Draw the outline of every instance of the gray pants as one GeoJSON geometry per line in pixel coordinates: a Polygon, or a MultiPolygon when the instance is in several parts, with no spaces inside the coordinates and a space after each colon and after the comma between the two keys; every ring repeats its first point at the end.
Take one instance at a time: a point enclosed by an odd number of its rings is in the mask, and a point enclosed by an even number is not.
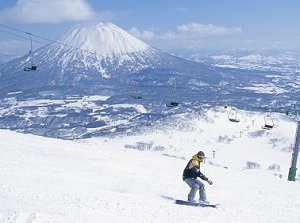
{"type": "Polygon", "coordinates": [[[205,187],[204,183],[197,179],[189,178],[184,180],[188,185],[191,189],[188,195],[188,199],[189,201],[193,201],[198,190],[199,190],[199,200],[204,201],[206,201],[206,196],[205,187]]]}

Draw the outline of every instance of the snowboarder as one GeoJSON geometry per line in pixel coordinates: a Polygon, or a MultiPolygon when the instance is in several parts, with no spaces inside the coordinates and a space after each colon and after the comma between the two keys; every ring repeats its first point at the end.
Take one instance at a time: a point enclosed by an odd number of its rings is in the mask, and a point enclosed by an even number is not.
{"type": "Polygon", "coordinates": [[[188,185],[191,189],[188,195],[188,201],[191,202],[196,202],[194,199],[197,192],[199,189],[199,203],[209,204],[207,203],[209,203],[206,199],[206,195],[205,186],[203,182],[196,178],[198,178],[198,177],[205,181],[207,181],[209,185],[213,185],[213,182],[203,174],[201,173],[200,168],[200,163],[203,162],[206,157],[203,151],[199,151],[198,153],[193,156],[186,166],[183,172],[183,179],[188,185]]]}

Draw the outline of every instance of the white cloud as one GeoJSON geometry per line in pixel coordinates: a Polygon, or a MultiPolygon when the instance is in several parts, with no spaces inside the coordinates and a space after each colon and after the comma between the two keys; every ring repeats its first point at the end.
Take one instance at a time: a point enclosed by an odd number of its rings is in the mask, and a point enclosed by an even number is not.
{"type": "Polygon", "coordinates": [[[206,25],[193,22],[189,22],[191,23],[184,24],[176,27],[175,31],[170,31],[163,33],[155,33],[154,29],[147,29],[143,31],[140,30],[135,27],[131,28],[129,31],[130,33],[138,38],[145,39],[174,39],[172,40],[179,39],[189,39],[197,37],[216,36],[221,36],[233,34],[239,34],[243,32],[241,28],[228,28],[220,26],[216,26],[211,24],[206,25]]]}
{"type": "Polygon", "coordinates": [[[155,35],[154,31],[149,29],[147,30],[141,31],[139,30],[135,27],[134,27],[129,30],[128,31],[129,33],[138,38],[143,39],[152,39],[156,36],[155,35]]]}
{"type": "Polygon", "coordinates": [[[201,24],[193,22],[191,22],[177,27],[177,31],[181,34],[185,34],[190,35],[190,34],[194,35],[205,36],[213,35],[215,36],[233,34],[242,33],[242,29],[240,28],[228,28],[220,26],[216,26],[211,24],[201,24]]]}
{"type": "MultiPolygon", "coordinates": [[[[133,35],[147,42],[148,44],[156,46],[163,49],[166,48],[178,48],[178,46],[188,49],[194,48],[213,47],[223,46],[226,41],[226,37],[230,35],[237,35],[243,33],[243,30],[240,28],[229,28],[222,26],[218,26],[211,24],[203,24],[192,22],[185,24],[181,25],[170,31],[160,33],[153,29],[153,28],[142,31],[136,28],[132,28],[129,32],[133,35]]],[[[232,37],[228,40],[233,39],[230,41],[235,42],[236,40],[236,36],[232,37]]]]}
{"type": "Polygon", "coordinates": [[[18,0],[15,6],[11,8],[6,8],[0,11],[0,21],[13,21],[21,23],[57,23],[67,21],[82,21],[91,20],[96,17],[96,13],[92,9],[86,0],[18,0]]]}

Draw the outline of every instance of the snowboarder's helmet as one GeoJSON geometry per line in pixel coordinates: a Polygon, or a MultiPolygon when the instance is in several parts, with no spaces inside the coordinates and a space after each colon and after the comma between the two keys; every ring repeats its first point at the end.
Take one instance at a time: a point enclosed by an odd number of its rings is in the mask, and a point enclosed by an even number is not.
{"type": "Polygon", "coordinates": [[[203,151],[199,151],[197,154],[198,157],[203,160],[204,159],[206,158],[204,152],[203,151]]]}

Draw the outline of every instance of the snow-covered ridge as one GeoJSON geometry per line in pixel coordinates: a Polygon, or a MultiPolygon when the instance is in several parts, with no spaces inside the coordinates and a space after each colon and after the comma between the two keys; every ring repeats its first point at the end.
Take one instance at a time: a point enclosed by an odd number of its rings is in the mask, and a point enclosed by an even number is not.
{"type": "Polygon", "coordinates": [[[112,23],[104,23],[102,22],[97,24],[73,29],[66,33],[59,41],[60,42],[73,47],[102,56],[110,57],[116,54],[126,54],[136,52],[145,51],[150,46],[129,34],[128,33],[112,23]]]}
{"type": "Polygon", "coordinates": [[[223,52],[219,52],[204,54],[200,53],[194,54],[190,56],[190,59],[197,61],[201,61],[212,64],[217,67],[229,68],[233,68],[253,70],[272,71],[283,72],[291,74],[298,73],[299,71],[299,52],[295,51],[294,52],[286,51],[274,51],[270,50],[260,51],[251,50],[247,51],[241,51],[223,52]]]}

